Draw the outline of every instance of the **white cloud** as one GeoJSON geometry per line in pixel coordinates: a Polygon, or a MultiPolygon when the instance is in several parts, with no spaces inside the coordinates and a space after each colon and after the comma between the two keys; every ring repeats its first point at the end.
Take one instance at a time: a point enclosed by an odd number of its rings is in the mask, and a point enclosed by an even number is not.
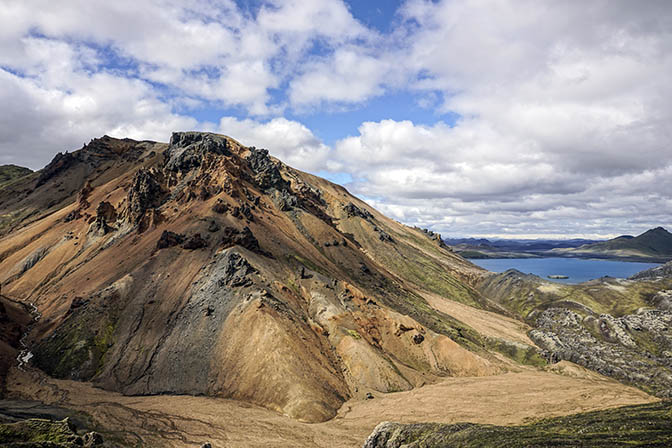
{"type": "Polygon", "coordinates": [[[219,124],[219,131],[234,138],[244,145],[270,149],[270,153],[291,166],[305,170],[318,170],[324,166],[329,153],[329,148],[313,135],[311,131],[303,125],[295,121],[291,121],[284,118],[276,118],[266,122],[260,122],[250,119],[240,120],[234,117],[223,117],[219,124]]]}
{"type": "Polygon", "coordinates": [[[326,168],[353,175],[352,189],[398,219],[450,233],[612,233],[616,227],[635,232],[650,224],[670,225],[672,157],[672,87],[672,7],[668,1],[597,0],[556,2],[499,0],[406,1],[400,9],[396,28],[386,35],[363,27],[341,0],[268,0],[252,11],[241,10],[233,0],[120,0],[0,1],[0,98],[5,112],[0,115],[0,161],[28,164],[37,169],[58,150],[73,149],[101,134],[165,140],[174,129],[217,129],[245,143],[269,148],[274,155],[299,168],[316,171],[326,168]],[[402,120],[366,121],[329,149],[303,124],[281,117],[286,109],[307,114],[321,107],[346,104],[350,109],[374,97],[400,90],[417,95],[417,102],[461,117],[455,123],[424,125],[402,120]],[[240,111],[239,117],[223,117],[217,125],[189,117],[189,110],[212,106],[240,111]]]}

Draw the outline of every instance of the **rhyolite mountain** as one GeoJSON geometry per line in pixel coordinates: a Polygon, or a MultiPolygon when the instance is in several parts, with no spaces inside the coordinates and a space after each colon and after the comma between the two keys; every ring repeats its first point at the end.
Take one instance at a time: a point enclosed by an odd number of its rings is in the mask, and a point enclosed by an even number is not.
{"type": "Polygon", "coordinates": [[[510,311],[483,296],[473,285],[486,272],[451,252],[435,233],[402,225],[384,216],[337,185],[287,166],[262,149],[244,146],[229,137],[210,133],[176,132],[167,143],[102,137],[73,152],[60,153],[43,170],[17,179],[0,190],[0,253],[3,294],[38,308],[42,317],[32,325],[27,341],[34,356],[31,363],[54,377],[92,382],[99,387],[127,394],[185,394],[227,397],[252,402],[307,422],[331,419],[345,400],[376,392],[405,391],[447,376],[478,376],[503,372],[517,363],[544,364],[536,347],[502,337],[486,336],[429,304],[428,300],[450,300],[511,317],[510,311]]]}

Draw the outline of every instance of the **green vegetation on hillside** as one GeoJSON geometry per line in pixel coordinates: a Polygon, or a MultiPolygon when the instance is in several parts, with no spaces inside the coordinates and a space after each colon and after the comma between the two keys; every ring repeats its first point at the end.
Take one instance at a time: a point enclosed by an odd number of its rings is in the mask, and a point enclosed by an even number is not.
{"type": "Polygon", "coordinates": [[[33,171],[27,168],[14,165],[2,165],[0,168],[0,188],[10,183],[15,180],[32,173],[33,171]]]}

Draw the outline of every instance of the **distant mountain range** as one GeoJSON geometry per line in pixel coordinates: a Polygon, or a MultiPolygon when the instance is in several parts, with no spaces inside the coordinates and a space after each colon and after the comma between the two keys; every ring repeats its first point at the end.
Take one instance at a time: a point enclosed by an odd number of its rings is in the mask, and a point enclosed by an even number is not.
{"type": "Polygon", "coordinates": [[[672,260],[672,234],[662,227],[658,227],[649,230],[637,236],[625,235],[605,241],[580,239],[560,240],[494,240],[471,238],[449,238],[444,240],[447,245],[452,246],[456,252],[465,257],[474,259],[481,258],[515,258],[552,257],[603,258],[639,261],[648,261],[663,262],[672,260]]]}
{"type": "Polygon", "coordinates": [[[482,238],[447,238],[443,241],[453,248],[456,252],[465,257],[474,259],[483,258],[530,258],[542,256],[549,256],[545,253],[554,249],[561,249],[574,248],[599,242],[599,240],[577,239],[560,240],[546,239],[512,239],[490,240],[482,238]]]}

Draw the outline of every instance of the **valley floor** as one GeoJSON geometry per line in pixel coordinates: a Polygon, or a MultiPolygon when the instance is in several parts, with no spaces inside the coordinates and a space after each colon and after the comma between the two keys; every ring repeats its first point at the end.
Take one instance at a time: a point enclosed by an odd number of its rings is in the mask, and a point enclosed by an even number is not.
{"type": "Polygon", "coordinates": [[[552,371],[521,368],[505,374],[481,377],[446,378],[440,382],[409,391],[389,394],[376,394],[373,400],[350,400],[344,404],[336,418],[320,424],[305,424],[259,407],[232,400],[185,396],[125,396],[95,388],[86,383],[53,379],[36,370],[23,371],[13,368],[8,379],[8,390],[12,396],[42,401],[48,404],[67,407],[90,414],[105,430],[106,439],[119,437],[131,446],[140,441],[144,446],[171,447],[197,447],[208,441],[215,447],[237,448],[266,446],[283,447],[360,447],[376,425],[382,421],[393,421],[405,423],[426,422],[454,423],[467,422],[513,425],[526,423],[536,419],[627,405],[653,402],[657,400],[636,388],[631,388],[564,361],[550,367],[552,371]]]}

